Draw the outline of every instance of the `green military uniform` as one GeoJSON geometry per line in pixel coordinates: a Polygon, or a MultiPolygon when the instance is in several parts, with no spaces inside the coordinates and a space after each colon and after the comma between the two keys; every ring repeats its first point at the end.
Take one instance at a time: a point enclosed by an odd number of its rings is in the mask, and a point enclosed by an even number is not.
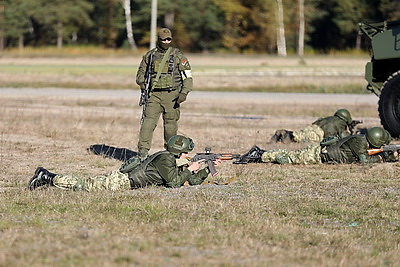
{"type": "MultiPolygon", "coordinates": [[[[161,114],[164,122],[164,144],[166,144],[169,138],[177,134],[178,126],[178,121],[180,117],[180,104],[185,100],[187,95],[193,88],[193,82],[191,72],[191,67],[188,60],[180,50],[161,43],[160,36],[157,47],[151,50],[144,55],[137,72],[136,82],[144,91],[145,85],[146,70],[148,70],[150,75],[150,85],[151,91],[149,99],[143,115],[143,120],[139,135],[138,147],[139,155],[143,151],[147,152],[151,146],[153,134],[161,114]],[[168,50],[169,55],[164,65],[161,69],[163,59],[168,50]],[[159,77],[158,81],[155,80],[158,75],[159,77]]],[[[171,32],[167,29],[162,29],[160,34],[163,34],[168,37],[171,32]]]]}
{"type": "Polygon", "coordinates": [[[348,127],[346,121],[336,116],[330,116],[325,118],[321,118],[316,121],[310,126],[298,131],[293,131],[293,142],[321,142],[325,138],[331,137],[335,137],[342,138],[349,135],[348,127]]]}
{"type": "Polygon", "coordinates": [[[303,129],[294,131],[284,130],[286,129],[277,130],[270,140],[273,142],[277,142],[282,141],[283,143],[292,142],[320,142],[324,139],[329,137],[342,138],[347,136],[351,134],[349,128],[353,121],[350,112],[346,109],[338,109],[333,116],[318,119],[309,126],[303,129]]]}
{"type": "Polygon", "coordinates": [[[367,163],[380,162],[383,160],[377,155],[368,156],[368,149],[371,147],[365,135],[352,135],[341,139],[332,145],[326,146],[318,144],[312,144],[303,149],[291,151],[284,149],[265,150],[261,157],[262,162],[282,163],[305,164],[312,164],[324,162],[341,163],[352,163],[356,162],[367,163]]]}
{"type": "Polygon", "coordinates": [[[190,170],[177,166],[177,158],[171,153],[167,151],[161,151],[150,156],[143,162],[134,169],[128,173],[123,173],[118,170],[112,172],[108,175],[91,177],[80,177],[72,175],[57,175],[53,178],[52,183],[55,187],[63,189],[88,191],[99,190],[123,190],[139,188],[153,185],[169,187],[181,187],[186,181],[191,185],[197,185],[202,183],[207,177],[209,173],[209,169],[205,168],[193,174],[190,170]]]}

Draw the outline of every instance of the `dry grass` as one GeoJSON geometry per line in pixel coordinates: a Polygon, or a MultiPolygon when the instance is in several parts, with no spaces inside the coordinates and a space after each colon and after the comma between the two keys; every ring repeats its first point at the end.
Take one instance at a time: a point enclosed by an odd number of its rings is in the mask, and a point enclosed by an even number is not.
{"type": "MultiPolygon", "coordinates": [[[[365,89],[366,83],[364,79],[364,66],[369,59],[368,56],[307,56],[302,63],[298,57],[293,56],[284,58],[275,56],[263,55],[204,55],[194,54],[188,56],[192,65],[195,90],[234,91],[293,92],[342,93],[368,93],[365,89]]],[[[88,55],[84,57],[71,56],[62,58],[54,57],[23,57],[0,56],[0,87],[34,87],[38,88],[47,87],[82,88],[127,89],[138,89],[135,80],[136,71],[142,55],[108,56],[103,55],[96,57],[88,55]]]]}
{"type": "MultiPolygon", "coordinates": [[[[400,223],[399,212],[400,198],[399,164],[288,166],[265,164],[233,165],[226,161],[221,167],[221,174],[215,181],[224,181],[231,177],[237,177],[227,186],[207,185],[170,189],[154,187],[124,192],[72,192],[50,189],[30,192],[26,190],[27,182],[37,166],[44,166],[57,173],[72,173],[84,175],[102,174],[119,167],[120,162],[88,154],[85,149],[93,143],[102,143],[135,149],[140,115],[136,99],[118,97],[102,97],[100,92],[96,98],[78,94],[67,96],[50,95],[46,96],[2,94],[0,98],[1,123],[0,156],[0,236],[0,266],[118,266],[123,265],[202,266],[206,265],[237,266],[399,266],[400,223]]],[[[267,149],[273,147],[268,141],[275,129],[284,127],[293,129],[305,126],[320,116],[329,115],[342,104],[294,104],[286,99],[286,104],[267,104],[259,100],[239,100],[227,103],[218,99],[203,99],[190,98],[183,106],[179,132],[195,138],[197,152],[210,145],[215,152],[228,152],[243,153],[255,143],[267,149]],[[239,119],[243,114],[252,115],[259,119],[239,119]]],[[[344,107],[353,111],[354,117],[366,121],[365,127],[379,124],[375,105],[352,103],[344,107]]],[[[152,152],[162,148],[162,134],[159,126],[156,130],[152,152]]],[[[293,149],[302,145],[287,145],[293,149]]]]}

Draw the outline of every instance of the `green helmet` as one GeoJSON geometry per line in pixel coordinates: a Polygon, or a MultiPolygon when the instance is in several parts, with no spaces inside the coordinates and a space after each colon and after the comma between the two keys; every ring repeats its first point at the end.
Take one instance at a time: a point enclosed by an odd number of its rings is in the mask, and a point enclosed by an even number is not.
{"type": "Polygon", "coordinates": [[[378,148],[382,146],[382,145],[389,144],[391,140],[391,137],[389,133],[381,127],[373,127],[369,129],[368,130],[366,136],[367,140],[373,147],[378,148]]]}
{"type": "Polygon", "coordinates": [[[178,156],[182,153],[188,153],[192,151],[194,147],[194,143],[192,139],[181,135],[175,135],[170,138],[167,143],[167,151],[177,156],[178,156]]]}
{"type": "Polygon", "coordinates": [[[345,121],[348,125],[352,122],[352,118],[350,112],[346,109],[339,109],[335,112],[334,116],[336,116],[345,121]]]}
{"type": "Polygon", "coordinates": [[[390,133],[386,130],[385,129],[386,139],[388,141],[385,142],[386,146],[388,143],[389,145],[392,140],[392,137],[390,133]]]}

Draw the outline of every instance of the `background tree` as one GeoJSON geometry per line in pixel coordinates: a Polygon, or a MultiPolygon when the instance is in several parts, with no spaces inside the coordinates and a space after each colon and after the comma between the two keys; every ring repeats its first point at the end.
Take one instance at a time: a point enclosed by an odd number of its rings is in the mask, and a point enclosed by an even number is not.
{"type": "Polygon", "coordinates": [[[379,5],[379,10],[382,12],[383,16],[386,20],[399,20],[400,18],[400,0],[381,0],[380,7],[379,5]]]}
{"type": "Polygon", "coordinates": [[[74,31],[77,32],[81,28],[91,26],[93,22],[91,20],[88,13],[92,10],[93,6],[91,3],[85,0],[71,0],[67,1],[59,0],[37,0],[38,7],[34,14],[36,20],[47,28],[52,29],[56,33],[57,47],[61,48],[65,37],[71,35],[74,31]]]}
{"type": "Polygon", "coordinates": [[[133,34],[132,24],[131,11],[131,7],[130,0],[120,0],[120,2],[123,6],[125,15],[126,25],[127,38],[129,43],[132,50],[137,50],[136,42],[135,42],[133,34]]]}
{"type": "Polygon", "coordinates": [[[287,55],[286,48],[285,29],[284,24],[284,16],[283,5],[282,0],[276,0],[277,2],[277,43],[278,55],[282,56],[286,56],[287,55]]]}
{"type": "Polygon", "coordinates": [[[9,0],[3,2],[6,3],[6,7],[4,10],[4,24],[3,22],[4,36],[12,41],[14,40],[18,40],[18,46],[21,51],[24,46],[24,35],[28,33],[33,31],[32,27],[31,16],[36,7],[36,2],[32,0],[9,0]]]}

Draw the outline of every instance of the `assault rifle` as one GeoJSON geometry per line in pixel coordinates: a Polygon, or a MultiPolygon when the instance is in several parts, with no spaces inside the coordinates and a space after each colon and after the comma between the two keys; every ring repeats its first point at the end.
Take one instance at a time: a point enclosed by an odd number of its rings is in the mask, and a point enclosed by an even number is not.
{"type": "Polygon", "coordinates": [[[353,131],[355,127],[359,124],[363,123],[363,121],[361,120],[352,120],[352,121],[349,125],[349,129],[352,135],[353,133],[354,135],[353,131]]]}
{"type": "Polygon", "coordinates": [[[150,66],[151,68],[153,54],[151,52],[149,59],[149,61],[146,68],[145,77],[145,89],[141,91],[140,101],[139,102],[139,106],[143,106],[142,114],[140,124],[142,124],[144,120],[144,115],[147,105],[150,94],[150,85],[151,81],[150,72],[150,66]]]}
{"type": "Polygon", "coordinates": [[[400,144],[394,144],[390,145],[387,145],[382,147],[378,149],[369,149],[368,152],[369,155],[375,155],[384,152],[391,152],[400,151],[400,144]]]}
{"type": "Polygon", "coordinates": [[[224,153],[220,153],[214,154],[216,153],[211,153],[211,148],[207,147],[205,149],[206,153],[197,153],[194,157],[190,159],[191,162],[195,162],[201,160],[205,160],[209,168],[210,172],[213,177],[217,175],[219,173],[218,172],[215,168],[213,161],[217,160],[218,159],[223,161],[227,160],[231,160],[240,158],[240,154],[224,153]]]}

